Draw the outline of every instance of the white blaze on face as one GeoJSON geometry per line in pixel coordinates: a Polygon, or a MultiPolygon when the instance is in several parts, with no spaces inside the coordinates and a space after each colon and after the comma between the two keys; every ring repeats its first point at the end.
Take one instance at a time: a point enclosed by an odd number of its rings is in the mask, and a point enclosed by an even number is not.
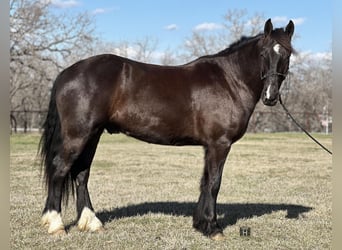
{"type": "Polygon", "coordinates": [[[267,88],[266,93],[266,99],[270,99],[271,95],[271,86],[270,84],[267,88]]]}
{"type": "Polygon", "coordinates": [[[275,44],[273,48],[273,49],[279,56],[280,52],[280,45],[279,44],[275,44]]]}

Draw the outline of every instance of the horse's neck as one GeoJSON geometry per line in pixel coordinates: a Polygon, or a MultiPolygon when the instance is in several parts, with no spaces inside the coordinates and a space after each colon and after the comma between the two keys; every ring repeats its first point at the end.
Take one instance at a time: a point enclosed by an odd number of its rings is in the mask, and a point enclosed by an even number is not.
{"type": "Polygon", "coordinates": [[[238,51],[231,55],[227,56],[228,65],[235,70],[232,71],[228,69],[226,74],[233,74],[228,77],[235,80],[235,84],[239,85],[239,89],[250,99],[248,101],[253,111],[255,106],[259,100],[263,89],[263,84],[260,75],[261,71],[259,51],[258,47],[254,44],[250,44],[245,47],[245,51],[241,52],[238,51]]]}

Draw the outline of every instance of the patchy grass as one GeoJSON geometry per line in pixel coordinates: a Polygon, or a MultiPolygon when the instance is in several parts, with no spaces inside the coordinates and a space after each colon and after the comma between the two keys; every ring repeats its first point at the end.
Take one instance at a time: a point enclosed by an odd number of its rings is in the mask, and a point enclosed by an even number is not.
{"type": "MultiPolygon", "coordinates": [[[[69,207],[63,210],[63,219],[70,233],[62,237],[51,237],[39,223],[45,199],[45,193],[40,176],[40,167],[36,158],[39,135],[35,134],[21,135],[11,135],[10,198],[10,211],[11,249],[203,249],[331,249],[332,231],[332,158],[302,134],[275,133],[277,134],[248,134],[233,146],[225,167],[218,203],[218,212],[219,220],[224,229],[226,240],[222,242],[213,242],[192,229],[192,212],[199,195],[199,183],[203,166],[203,151],[201,147],[170,147],[147,144],[121,135],[103,134],[93,164],[89,184],[90,195],[98,216],[105,224],[106,231],[102,233],[79,233],[74,225],[76,213],[74,202],[70,202],[69,207]],[[240,225],[251,227],[251,237],[240,237],[239,232],[240,225]]],[[[324,144],[331,148],[332,140],[331,136],[317,135],[324,144]]]]}

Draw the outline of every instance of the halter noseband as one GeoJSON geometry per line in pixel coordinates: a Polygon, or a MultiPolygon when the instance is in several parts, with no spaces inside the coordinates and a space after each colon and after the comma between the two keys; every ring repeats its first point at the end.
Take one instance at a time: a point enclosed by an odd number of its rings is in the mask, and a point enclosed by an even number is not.
{"type": "Polygon", "coordinates": [[[261,80],[263,80],[270,76],[276,75],[280,76],[283,76],[285,79],[287,75],[287,73],[285,74],[277,72],[273,72],[269,73],[269,72],[264,75],[261,74],[263,73],[260,74],[261,80]]]}

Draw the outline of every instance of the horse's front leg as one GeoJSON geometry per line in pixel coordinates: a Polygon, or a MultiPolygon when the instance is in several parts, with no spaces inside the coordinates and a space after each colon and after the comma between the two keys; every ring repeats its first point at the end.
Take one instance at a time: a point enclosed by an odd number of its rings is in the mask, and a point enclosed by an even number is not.
{"type": "Polygon", "coordinates": [[[223,239],[223,231],[221,227],[217,224],[216,203],[217,197],[219,190],[221,182],[222,173],[225,161],[227,156],[230,149],[230,145],[222,144],[209,145],[205,150],[205,163],[203,176],[201,182],[200,191],[201,191],[198,203],[194,213],[193,220],[193,226],[205,235],[210,237],[211,239],[218,240],[223,239]]]}

